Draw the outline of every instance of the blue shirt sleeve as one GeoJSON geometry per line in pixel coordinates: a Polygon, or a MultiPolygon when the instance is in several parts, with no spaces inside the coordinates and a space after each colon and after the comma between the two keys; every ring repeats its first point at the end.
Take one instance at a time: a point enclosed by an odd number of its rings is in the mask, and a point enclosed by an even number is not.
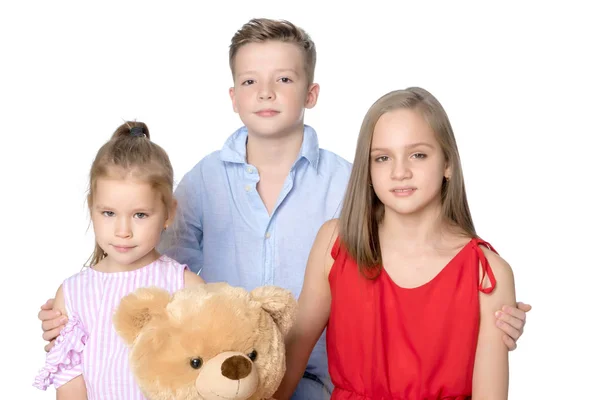
{"type": "Polygon", "coordinates": [[[159,252],[167,255],[182,264],[186,264],[192,271],[198,274],[201,270],[203,266],[203,240],[202,217],[202,200],[198,193],[196,186],[200,183],[193,178],[194,169],[185,175],[175,191],[175,197],[177,201],[177,208],[176,215],[173,222],[163,234],[161,240],[159,247],[159,252]]]}

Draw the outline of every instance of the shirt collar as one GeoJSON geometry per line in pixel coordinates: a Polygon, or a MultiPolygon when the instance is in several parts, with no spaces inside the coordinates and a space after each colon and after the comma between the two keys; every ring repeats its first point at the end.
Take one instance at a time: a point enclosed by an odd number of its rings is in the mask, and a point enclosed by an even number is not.
{"type": "MultiPolygon", "coordinates": [[[[246,164],[246,143],[248,135],[248,129],[244,126],[235,131],[226,141],[220,152],[221,160],[226,162],[246,164]]],[[[319,154],[319,147],[317,134],[313,128],[304,124],[304,135],[302,145],[297,159],[304,158],[316,169],[318,168],[319,154]]]]}

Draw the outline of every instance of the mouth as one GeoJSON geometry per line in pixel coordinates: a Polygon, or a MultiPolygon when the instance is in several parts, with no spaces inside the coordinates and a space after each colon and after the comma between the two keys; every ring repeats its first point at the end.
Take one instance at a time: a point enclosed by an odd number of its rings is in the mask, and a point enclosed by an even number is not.
{"type": "Polygon", "coordinates": [[[263,117],[273,117],[279,114],[281,112],[271,109],[263,109],[265,110],[260,110],[254,113],[258,116],[263,117]]]}
{"type": "Polygon", "coordinates": [[[396,196],[405,197],[403,196],[408,196],[414,193],[417,189],[413,187],[404,187],[400,188],[395,188],[390,191],[396,196]]]}
{"type": "Polygon", "coordinates": [[[122,253],[126,253],[136,247],[134,246],[125,246],[111,245],[116,251],[122,253]]]}

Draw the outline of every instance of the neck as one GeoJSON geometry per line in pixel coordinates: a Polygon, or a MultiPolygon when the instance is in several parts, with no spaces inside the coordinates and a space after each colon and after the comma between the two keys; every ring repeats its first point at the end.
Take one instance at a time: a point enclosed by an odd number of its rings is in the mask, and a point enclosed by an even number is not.
{"type": "Polygon", "coordinates": [[[268,137],[256,135],[249,132],[246,146],[247,152],[247,162],[257,167],[259,171],[272,168],[289,170],[297,158],[302,145],[304,134],[304,127],[302,124],[300,127],[284,135],[273,137],[268,137]]]}
{"type": "Polygon", "coordinates": [[[109,256],[101,260],[97,265],[93,266],[93,269],[104,272],[122,272],[133,271],[139,269],[148,265],[160,258],[161,254],[155,249],[153,250],[141,258],[130,264],[122,264],[118,263],[113,259],[109,256]]]}
{"type": "Polygon", "coordinates": [[[441,208],[441,204],[433,206],[421,211],[407,215],[403,215],[386,208],[384,218],[379,227],[380,237],[380,241],[383,245],[386,243],[393,243],[393,248],[399,249],[435,246],[441,242],[446,223],[442,220],[441,208]]]}

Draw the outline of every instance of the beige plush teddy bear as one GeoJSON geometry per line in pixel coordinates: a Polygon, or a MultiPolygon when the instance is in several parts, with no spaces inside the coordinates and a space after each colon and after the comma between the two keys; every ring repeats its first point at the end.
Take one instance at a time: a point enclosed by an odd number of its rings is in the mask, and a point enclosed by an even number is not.
{"type": "Polygon", "coordinates": [[[289,291],[273,286],[259,287],[251,292],[223,283],[212,283],[183,289],[171,295],[166,291],[156,288],[142,288],[123,298],[115,313],[113,321],[117,331],[130,348],[130,367],[146,397],[151,400],[228,400],[245,399],[255,400],[271,398],[282,379],[285,371],[285,354],[284,337],[292,325],[296,310],[296,301],[289,291]]]}

